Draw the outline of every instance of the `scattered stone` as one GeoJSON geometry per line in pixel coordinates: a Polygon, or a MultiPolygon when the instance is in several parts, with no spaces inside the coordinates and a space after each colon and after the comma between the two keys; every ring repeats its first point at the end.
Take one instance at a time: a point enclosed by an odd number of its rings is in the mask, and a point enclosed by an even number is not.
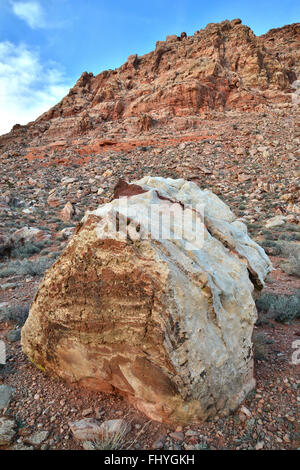
{"type": "Polygon", "coordinates": [[[101,422],[93,418],[86,418],[69,424],[70,428],[74,436],[77,440],[84,441],[91,441],[99,439],[103,434],[103,430],[101,427],[101,422]]]}
{"type": "Polygon", "coordinates": [[[13,233],[11,237],[11,243],[15,246],[19,246],[29,242],[39,242],[49,238],[50,236],[49,234],[42,230],[32,227],[30,227],[26,226],[22,228],[13,233]]]}
{"type": "Polygon", "coordinates": [[[197,432],[190,429],[184,434],[188,437],[194,437],[198,435],[198,434],[197,432]]]}
{"type": "Polygon", "coordinates": [[[182,432],[172,432],[174,433],[170,433],[170,437],[174,440],[180,442],[182,442],[183,441],[185,436],[184,435],[182,432]]]}
{"type": "Polygon", "coordinates": [[[255,447],[255,450],[262,450],[264,446],[264,443],[265,442],[261,441],[257,443],[255,447]]]}
{"type": "Polygon", "coordinates": [[[82,411],[82,416],[85,417],[93,413],[94,409],[93,411],[93,408],[90,408],[82,411]]]}
{"type": "Polygon", "coordinates": [[[40,430],[42,431],[38,431],[31,435],[31,436],[24,438],[24,442],[34,446],[40,446],[49,436],[49,431],[45,430],[40,430]]]}
{"type": "Polygon", "coordinates": [[[16,433],[16,425],[15,421],[7,417],[4,417],[0,418],[0,446],[6,446],[10,444],[13,440],[16,433]]]}
{"type": "Polygon", "coordinates": [[[283,216],[276,216],[270,219],[269,219],[265,225],[266,228],[271,228],[279,226],[284,225],[286,218],[283,216]]]}
{"type": "Polygon", "coordinates": [[[64,177],[63,179],[62,177],[61,183],[65,185],[71,184],[75,182],[76,180],[76,178],[68,177],[64,177]]]}
{"type": "Polygon", "coordinates": [[[68,201],[62,210],[60,214],[61,219],[66,222],[67,221],[71,220],[71,219],[75,213],[75,210],[71,202],[69,201],[68,201]]]}
{"type": "Polygon", "coordinates": [[[130,425],[121,419],[111,420],[106,421],[102,423],[100,421],[93,418],[86,418],[76,422],[69,423],[70,428],[75,438],[82,441],[91,441],[111,436],[114,434],[121,434],[125,436],[131,429],[130,425]]]}
{"type": "Polygon", "coordinates": [[[12,387],[7,385],[0,385],[0,411],[2,411],[8,408],[9,405],[12,397],[16,390],[12,387]]]}
{"type": "Polygon", "coordinates": [[[163,449],[166,441],[167,436],[165,435],[163,435],[159,437],[153,444],[153,449],[157,450],[162,449],[163,449]]]}
{"type": "Polygon", "coordinates": [[[73,235],[75,231],[75,227],[68,227],[64,229],[59,233],[59,236],[67,240],[68,239],[72,236],[73,236],[73,235]]]}
{"type": "Polygon", "coordinates": [[[249,409],[243,405],[239,408],[239,414],[244,416],[247,419],[251,418],[251,413],[249,409]]]}
{"type": "Polygon", "coordinates": [[[10,450],[21,451],[26,451],[26,450],[30,451],[34,450],[34,447],[32,446],[28,446],[22,443],[17,443],[10,447],[10,450]]]}

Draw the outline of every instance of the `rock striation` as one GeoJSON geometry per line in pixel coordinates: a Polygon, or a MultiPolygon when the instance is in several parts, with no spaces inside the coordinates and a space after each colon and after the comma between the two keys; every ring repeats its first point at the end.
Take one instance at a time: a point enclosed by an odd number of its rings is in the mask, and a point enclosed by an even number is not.
{"type": "Polygon", "coordinates": [[[86,214],[64,252],[46,274],[37,292],[22,334],[22,349],[38,367],[69,382],[107,393],[116,392],[124,396],[138,409],[154,420],[171,423],[191,423],[234,410],[254,387],[252,345],[251,337],[256,317],[254,298],[263,287],[265,277],[272,268],[264,250],[249,238],[246,227],[221,199],[208,190],[201,190],[196,184],[180,179],[176,180],[157,177],[146,177],[131,184],[121,182],[115,190],[115,199],[86,214]],[[192,221],[183,228],[179,221],[192,214],[192,221]],[[152,231],[153,210],[163,215],[155,221],[152,231]],[[176,210],[176,217],[167,218],[171,210],[176,210]],[[165,229],[168,225],[170,230],[167,238],[165,229]]]}

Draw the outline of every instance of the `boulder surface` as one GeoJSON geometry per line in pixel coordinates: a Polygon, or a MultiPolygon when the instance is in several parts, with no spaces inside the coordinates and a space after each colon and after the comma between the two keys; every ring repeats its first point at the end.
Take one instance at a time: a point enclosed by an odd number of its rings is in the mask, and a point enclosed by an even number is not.
{"type": "Polygon", "coordinates": [[[116,189],[114,200],[85,215],[63,254],[46,273],[34,299],[29,316],[22,331],[22,345],[25,352],[37,366],[70,382],[104,392],[118,392],[149,417],[160,422],[177,423],[191,423],[220,414],[227,414],[236,408],[255,385],[253,371],[252,334],[257,315],[254,299],[263,287],[265,278],[272,266],[263,249],[249,238],[246,227],[216,195],[182,179],[177,180],[154,177],[146,177],[131,184],[121,182],[116,189]]]}

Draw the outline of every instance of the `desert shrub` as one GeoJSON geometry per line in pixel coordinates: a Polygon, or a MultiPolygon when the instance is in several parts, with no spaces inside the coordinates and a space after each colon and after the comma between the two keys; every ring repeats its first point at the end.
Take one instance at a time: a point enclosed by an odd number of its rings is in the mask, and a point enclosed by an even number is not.
{"type": "Polygon", "coordinates": [[[0,319],[6,321],[11,321],[18,324],[18,325],[23,326],[28,316],[29,312],[30,304],[26,304],[24,305],[13,305],[6,308],[0,309],[0,319]]]}
{"type": "Polygon", "coordinates": [[[91,443],[95,450],[121,450],[126,448],[125,436],[124,432],[120,431],[122,432],[115,433],[111,435],[108,434],[104,435],[102,439],[98,439],[94,441],[91,443]]]}
{"type": "Polygon", "coordinates": [[[281,252],[284,257],[288,257],[294,255],[296,253],[300,254],[300,247],[298,243],[280,240],[280,241],[276,242],[279,244],[281,251],[281,252]]]}
{"type": "Polygon", "coordinates": [[[292,275],[299,277],[300,277],[300,249],[293,254],[294,255],[290,254],[289,259],[284,263],[280,264],[281,267],[287,274],[292,275]]]}
{"type": "Polygon", "coordinates": [[[268,346],[266,346],[272,342],[267,338],[267,337],[265,333],[261,331],[262,332],[254,332],[252,340],[253,344],[253,349],[254,359],[263,360],[267,359],[268,350],[268,346]]]}
{"type": "Polygon", "coordinates": [[[58,252],[53,252],[49,254],[49,256],[50,258],[55,260],[56,259],[61,255],[62,251],[56,251],[58,252]]]}
{"type": "Polygon", "coordinates": [[[279,240],[294,241],[300,241],[300,233],[296,232],[292,232],[290,233],[284,233],[280,234],[278,238],[279,240]]]}
{"type": "Polygon", "coordinates": [[[0,278],[4,278],[16,275],[16,262],[10,262],[6,268],[2,268],[0,271],[0,278]]]}
{"type": "Polygon", "coordinates": [[[286,231],[295,232],[300,232],[300,226],[295,224],[291,224],[285,223],[285,224],[280,226],[274,227],[271,229],[278,232],[288,232],[286,231]]]}
{"type": "Polygon", "coordinates": [[[281,254],[281,246],[278,242],[271,240],[263,240],[262,244],[261,244],[267,254],[268,255],[277,256],[281,254]]]}
{"type": "Polygon", "coordinates": [[[30,242],[29,242],[21,246],[14,248],[11,252],[11,257],[16,258],[22,259],[30,257],[35,254],[39,253],[40,252],[40,248],[34,244],[30,242]]]}
{"type": "Polygon", "coordinates": [[[264,232],[262,232],[266,240],[277,240],[278,238],[278,234],[275,234],[269,231],[265,230],[262,231],[264,232]]]}
{"type": "Polygon", "coordinates": [[[62,223],[61,219],[57,218],[58,217],[55,217],[51,218],[47,221],[50,223],[56,223],[60,224],[62,223]]]}
{"type": "Polygon", "coordinates": [[[28,258],[40,252],[43,248],[52,244],[52,240],[44,240],[44,241],[28,242],[23,245],[18,246],[13,248],[11,252],[11,257],[13,258],[17,258],[21,259],[28,258]]]}
{"type": "Polygon", "coordinates": [[[21,261],[17,260],[15,261],[11,261],[6,268],[0,270],[0,278],[12,276],[24,276],[28,275],[35,276],[39,276],[43,274],[45,270],[49,268],[53,261],[47,257],[41,257],[36,260],[32,261],[27,260],[21,261]]]}
{"type": "Polygon", "coordinates": [[[132,441],[126,440],[127,431],[126,427],[121,427],[117,432],[113,433],[108,433],[106,429],[102,438],[95,440],[86,442],[86,447],[90,450],[128,450],[134,447],[134,445],[138,442],[139,438],[144,432],[146,428],[152,421],[147,421],[132,441]]]}
{"type": "Polygon", "coordinates": [[[264,249],[268,255],[279,256],[286,258],[300,258],[300,247],[298,243],[291,241],[283,240],[282,237],[279,241],[272,240],[268,238],[262,241],[261,245],[264,249]]]}
{"type": "Polygon", "coordinates": [[[272,318],[280,322],[289,322],[297,318],[300,318],[300,290],[297,290],[294,294],[288,295],[284,295],[269,293],[263,293],[259,298],[256,303],[259,313],[263,312],[267,314],[267,317],[272,318]]]}
{"type": "Polygon", "coordinates": [[[248,226],[249,231],[254,231],[259,230],[261,229],[261,225],[257,223],[247,223],[247,228],[248,226]]]}

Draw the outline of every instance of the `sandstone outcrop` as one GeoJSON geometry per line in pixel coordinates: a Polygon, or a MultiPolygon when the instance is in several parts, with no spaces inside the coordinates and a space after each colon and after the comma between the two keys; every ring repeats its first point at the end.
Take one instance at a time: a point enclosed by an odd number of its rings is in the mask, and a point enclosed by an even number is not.
{"type": "Polygon", "coordinates": [[[172,423],[196,422],[219,413],[227,413],[236,408],[254,386],[252,347],[251,337],[256,317],[254,296],[262,289],[266,275],[272,269],[270,262],[262,248],[249,238],[246,227],[217,196],[206,190],[202,191],[196,184],[182,180],[146,177],[132,184],[120,183],[115,194],[116,199],[87,214],[79,225],[66,250],[45,275],[33,302],[28,319],[22,331],[22,349],[39,368],[66,380],[98,391],[119,393],[153,420],[172,423]],[[171,224],[171,236],[164,236],[169,210],[175,207],[177,212],[171,224]],[[153,209],[163,212],[162,219],[155,219],[154,230],[149,233],[150,214],[153,209]],[[182,229],[180,222],[188,213],[192,221],[182,229]]]}
{"type": "Polygon", "coordinates": [[[183,120],[190,126],[188,118],[200,117],[212,110],[222,111],[235,109],[249,111],[272,102],[291,102],[291,86],[299,73],[300,27],[299,23],[272,30],[260,37],[256,36],[249,27],[243,25],[240,19],[210,24],[192,36],[188,36],[183,32],[181,36],[173,35],[168,36],[165,41],[158,41],[155,50],[141,57],[136,54],[130,56],[125,64],[114,70],[104,71],[95,76],[91,73],[84,72],[75,85],[60,102],[33,122],[25,126],[14,126],[12,132],[0,138],[0,150],[4,151],[15,143],[20,143],[33,146],[47,144],[55,139],[105,135],[107,123],[112,123],[116,129],[126,129],[134,132],[149,131],[151,120],[162,126],[167,122],[173,121],[176,129],[183,120]],[[146,126],[139,122],[144,114],[148,116],[146,126]]]}

